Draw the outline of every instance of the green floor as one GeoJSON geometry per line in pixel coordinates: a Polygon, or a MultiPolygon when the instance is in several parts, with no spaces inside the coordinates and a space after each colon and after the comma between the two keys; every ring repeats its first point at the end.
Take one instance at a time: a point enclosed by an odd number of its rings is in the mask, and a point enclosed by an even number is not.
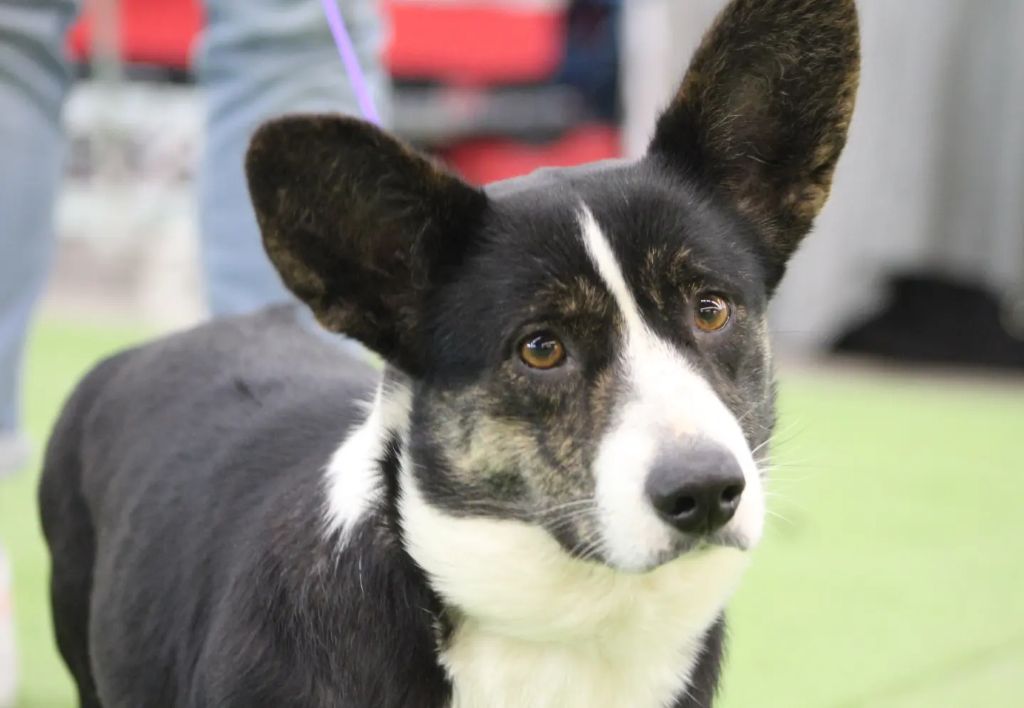
{"type": "MultiPolygon", "coordinates": [[[[891,376],[794,374],[784,377],[781,399],[782,412],[769,532],[731,611],[732,642],[722,705],[733,708],[895,706],[1016,708],[1024,705],[1024,454],[1024,384],[972,386],[943,379],[903,382],[891,376]]],[[[53,647],[45,597],[46,566],[34,506],[34,478],[26,474],[0,483],[0,540],[13,557],[21,651],[22,708],[63,708],[73,706],[68,680],[53,647]]],[[[70,386],[94,359],[139,336],[134,332],[44,322],[33,339],[28,372],[28,415],[32,435],[42,440],[70,386]]]]}

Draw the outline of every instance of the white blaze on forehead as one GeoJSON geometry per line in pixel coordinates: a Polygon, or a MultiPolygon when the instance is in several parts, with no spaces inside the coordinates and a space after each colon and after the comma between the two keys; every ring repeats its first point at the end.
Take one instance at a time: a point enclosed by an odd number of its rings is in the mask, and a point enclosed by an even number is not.
{"type": "Polygon", "coordinates": [[[589,209],[582,204],[579,216],[582,240],[591,259],[620,310],[624,324],[624,344],[621,356],[629,392],[618,408],[616,421],[602,439],[594,465],[598,505],[601,511],[604,551],[611,562],[625,569],[641,569],[652,566],[660,556],[671,550],[674,532],[659,519],[648,502],[644,489],[651,465],[660,448],[684,447],[688,439],[702,437],[714,440],[733,453],[744,473],[746,487],[738,511],[726,528],[752,547],[760,538],[763,524],[764,502],[758,470],[739,423],[705,379],[690,365],[675,346],[656,335],[648,326],[607,237],[589,209]]]}
{"type": "Polygon", "coordinates": [[[626,330],[631,340],[635,337],[647,333],[647,328],[632,292],[628,285],[610,244],[589,208],[583,204],[580,215],[580,219],[584,244],[591,259],[614,298],[626,323],[626,330]]]}

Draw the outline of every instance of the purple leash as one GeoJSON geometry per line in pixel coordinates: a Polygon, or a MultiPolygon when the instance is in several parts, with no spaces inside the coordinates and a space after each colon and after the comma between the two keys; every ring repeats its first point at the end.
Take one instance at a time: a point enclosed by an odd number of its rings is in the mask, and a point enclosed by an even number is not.
{"type": "Polygon", "coordinates": [[[381,125],[380,117],[376,110],[368,84],[342,17],[337,0],[322,0],[323,9],[346,73],[355,93],[363,118],[377,126],[381,125]]]}

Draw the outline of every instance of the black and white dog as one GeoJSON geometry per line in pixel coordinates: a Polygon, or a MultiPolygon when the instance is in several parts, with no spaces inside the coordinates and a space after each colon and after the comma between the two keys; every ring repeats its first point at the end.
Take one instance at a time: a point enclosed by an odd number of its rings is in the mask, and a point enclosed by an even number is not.
{"type": "Polygon", "coordinates": [[[50,443],[41,490],[42,520],[53,557],[52,600],[59,647],[76,680],[83,706],[541,708],[709,706],[714,698],[723,644],[723,609],[761,535],[765,508],[758,460],[773,427],[773,383],[764,312],[790,257],[825,201],[853,109],[860,60],[854,0],[734,0],[710,31],[642,160],[546,171],[481,190],[472,188],[388,135],[359,121],[327,116],[291,117],[268,124],[254,137],[246,166],[266,248],[284,280],[326,328],[358,339],[387,360],[383,375],[304,327],[290,307],[202,327],[106,360],[85,379],[67,405],[50,443]]]}

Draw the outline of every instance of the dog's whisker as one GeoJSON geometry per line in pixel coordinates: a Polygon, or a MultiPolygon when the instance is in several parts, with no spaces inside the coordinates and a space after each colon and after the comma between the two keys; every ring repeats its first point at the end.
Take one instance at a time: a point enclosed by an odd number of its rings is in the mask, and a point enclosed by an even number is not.
{"type": "Polygon", "coordinates": [[[600,538],[593,538],[586,544],[584,546],[579,553],[578,557],[580,560],[587,561],[595,559],[599,551],[600,551],[602,542],[600,538]]]}
{"type": "Polygon", "coordinates": [[[811,469],[818,470],[823,467],[820,463],[809,460],[799,461],[780,460],[776,459],[761,458],[755,459],[755,463],[761,466],[777,470],[800,469],[811,469]]]}
{"type": "MultiPolygon", "coordinates": [[[[760,407],[760,403],[755,403],[748,408],[746,412],[745,412],[737,418],[737,422],[741,423],[760,407]]],[[[758,424],[758,427],[764,429],[765,426],[758,424]]]]}
{"type": "Polygon", "coordinates": [[[581,537],[575,545],[570,550],[571,555],[582,561],[590,560],[600,548],[602,544],[602,540],[599,534],[591,530],[581,537]]]}
{"type": "Polygon", "coordinates": [[[790,526],[795,527],[796,523],[787,517],[780,513],[771,509],[766,509],[766,514],[772,518],[777,519],[790,526]]]}
{"type": "Polygon", "coordinates": [[[777,508],[780,503],[789,508],[793,508],[803,514],[807,514],[808,511],[806,506],[791,496],[782,494],[777,492],[765,491],[766,500],[772,500],[773,506],[766,506],[766,511],[771,513],[778,514],[777,508]]]}
{"type": "Polygon", "coordinates": [[[583,510],[583,511],[557,518],[552,521],[547,521],[543,523],[551,530],[556,530],[564,528],[581,519],[591,516],[591,510],[583,510]]]}
{"type": "Polygon", "coordinates": [[[760,443],[751,450],[751,455],[756,457],[757,453],[762,450],[772,442],[772,438],[770,436],[769,438],[760,443]]]}
{"type": "Polygon", "coordinates": [[[552,506],[536,510],[531,512],[532,515],[538,517],[552,514],[567,509],[575,509],[580,507],[584,507],[588,508],[592,507],[596,508],[596,500],[591,498],[587,498],[554,505],[552,506]]]}
{"type": "Polygon", "coordinates": [[[772,468],[769,468],[763,471],[769,476],[768,481],[773,485],[777,485],[789,483],[801,483],[810,481],[816,478],[816,475],[811,474],[800,476],[779,476],[776,469],[772,468]]]}
{"type": "Polygon", "coordinates": [[[775,430],[771,437],[770,441],[773,449],[783,448],[793,442],[806,431],[806,427],[803,423],[793,422],[782,428],[775,430]]]}

